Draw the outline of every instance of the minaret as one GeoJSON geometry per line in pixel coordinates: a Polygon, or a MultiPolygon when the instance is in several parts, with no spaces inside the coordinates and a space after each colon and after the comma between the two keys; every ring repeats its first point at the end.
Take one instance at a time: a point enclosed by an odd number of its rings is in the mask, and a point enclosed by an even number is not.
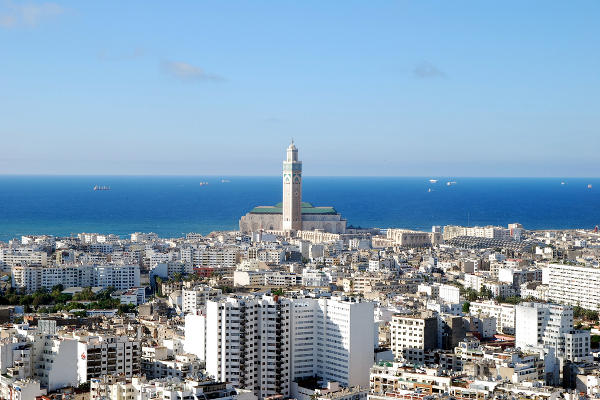
{"type": "Polygon", "coordinates": [[[283,230],[288,231],[292,230],[296,231],[302,229],[301,196],[302,162],[298,160],[298,151],[293,142],[287,149],[287,157],[283,164],[283,222],[282,226],[283,230]]]}

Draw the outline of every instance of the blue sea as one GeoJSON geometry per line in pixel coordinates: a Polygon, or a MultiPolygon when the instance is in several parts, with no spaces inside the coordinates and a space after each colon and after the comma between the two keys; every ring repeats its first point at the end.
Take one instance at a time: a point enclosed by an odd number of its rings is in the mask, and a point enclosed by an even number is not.
{"type": "MultiPolygon", "coordinates": [[[[271,205],[281,201],[281,178],[274,177],[77,176],[0,176],[0,240],[5,241],[24,234],[68,235],[80,232],[114,233],[123,236],[135,231],[154,232],[166,237],[177,237],[189,232],[208,233],[215,230],[231,230],[237,228],[238,219],[256,205],[271,205]],[[109,185],[111,191],[93,191],[93,185],[109,185]],[[199,184],[204,181],[209,182],[204,187],[199,184]],[[231,182],[222,183],[221,178],[231,182]]],[[[348,220],[349,225],[365,227],[401,227],[428,231],[432,225],[458,224],[463,225],[504,225],[514,222],[522,223],[526,229],[541,229],[592,228],[600,223],[600,179],[520,178],[440,178],[437,184],[430,183],[429,178],[347,177],[305,177],[303,183],[303,199],[317,206],[332,205],[348,220]],[[456,185],[446,186],[447,180],[456,181],[456,185]]]]}

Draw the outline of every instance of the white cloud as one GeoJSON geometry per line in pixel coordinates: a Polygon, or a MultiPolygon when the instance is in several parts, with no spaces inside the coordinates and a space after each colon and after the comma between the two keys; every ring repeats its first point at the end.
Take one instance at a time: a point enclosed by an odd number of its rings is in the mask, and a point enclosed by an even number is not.
{"type": "Polygon", "coordinates": [[[434,65],[428,62],[422,62],[416,66],[413,72],[416,77],[421,78],[442,78],[446,77],[446,74],[434,65]]]}
{"type": "Polygon", "coordinates": [[[58,4],[49,2],[39,3],[29,3],[15,2],[10,0],[0,1],[0,27],[7,28],[14,28],[22,26],[30,27],[34,27],[38,25],[43,21],[47,19],[53,18],[64,13],[65,9],[58,4]]]}
{"type": "Polygon", "coordinates": [[[170,75],[179,79],[186,81],[224,81],[224,78],[218,75],[206,72],[201,68],[185,62],[163,61],[161,65],[163,70],[170,75]]]}

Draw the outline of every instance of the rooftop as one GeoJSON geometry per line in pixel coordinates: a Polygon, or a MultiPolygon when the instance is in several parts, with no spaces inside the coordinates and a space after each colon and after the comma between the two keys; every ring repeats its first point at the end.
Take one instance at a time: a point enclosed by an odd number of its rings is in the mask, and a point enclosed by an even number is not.
{"type": "MultiPolygon", "coordinates": [[[[306,202],[302,202],[302,214],[311,214],[330,215],[334,215],[338,212],[332,207],[315,207],[310,203],[306,202]]],[[[252,214],[283,214],[283,204],[280,202],[273,206],[258,206],[254,208],[249,212],[252,214]]]]}

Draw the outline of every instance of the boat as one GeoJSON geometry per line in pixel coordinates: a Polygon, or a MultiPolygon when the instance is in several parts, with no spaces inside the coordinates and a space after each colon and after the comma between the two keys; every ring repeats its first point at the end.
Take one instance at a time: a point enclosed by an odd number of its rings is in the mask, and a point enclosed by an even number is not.
{"type": "Polygon", "coordinates": [[[454,181],[449,181],[445,184],[448,186],[451,186],[456,184],[456,182],[454,181]]]}
{"type": "Polygon", "coordinates": [[[563,180],[561,183],[561,185],[565,185],[566,184],[563,180]]]}
{"type": "Polygon", "coordinates": [[[208,182],[204,181],[199,183],[200,186],[204,186],[208,185],[208,182]]]}
{"type": "Polygon", "coordinates": [[[432,192],[432,189],[430,188],[429,187],[428,192],[432,192]]]}
{"type": "Polygon", "coordinates": [[[93,189],[95,191],[106,191],[111,190],[110,186],[105,186],[95,185],[93,189]]]}
{"type": "Polygon", "coordinates": [[[221,179],[221,183],[229,183],[230,181],[231,180],[225,179],[221,179]]]}
{"type": "Polygon", "coordinates": [[[592,189],[592,184],[588,184],[587,187],[588,189],[592,189]]]}
{"type": "Polygon", "coordinates": [[[439,181],[436,179],[430,179],[429,182],[432,183],[436,183],[439,181]]]}

